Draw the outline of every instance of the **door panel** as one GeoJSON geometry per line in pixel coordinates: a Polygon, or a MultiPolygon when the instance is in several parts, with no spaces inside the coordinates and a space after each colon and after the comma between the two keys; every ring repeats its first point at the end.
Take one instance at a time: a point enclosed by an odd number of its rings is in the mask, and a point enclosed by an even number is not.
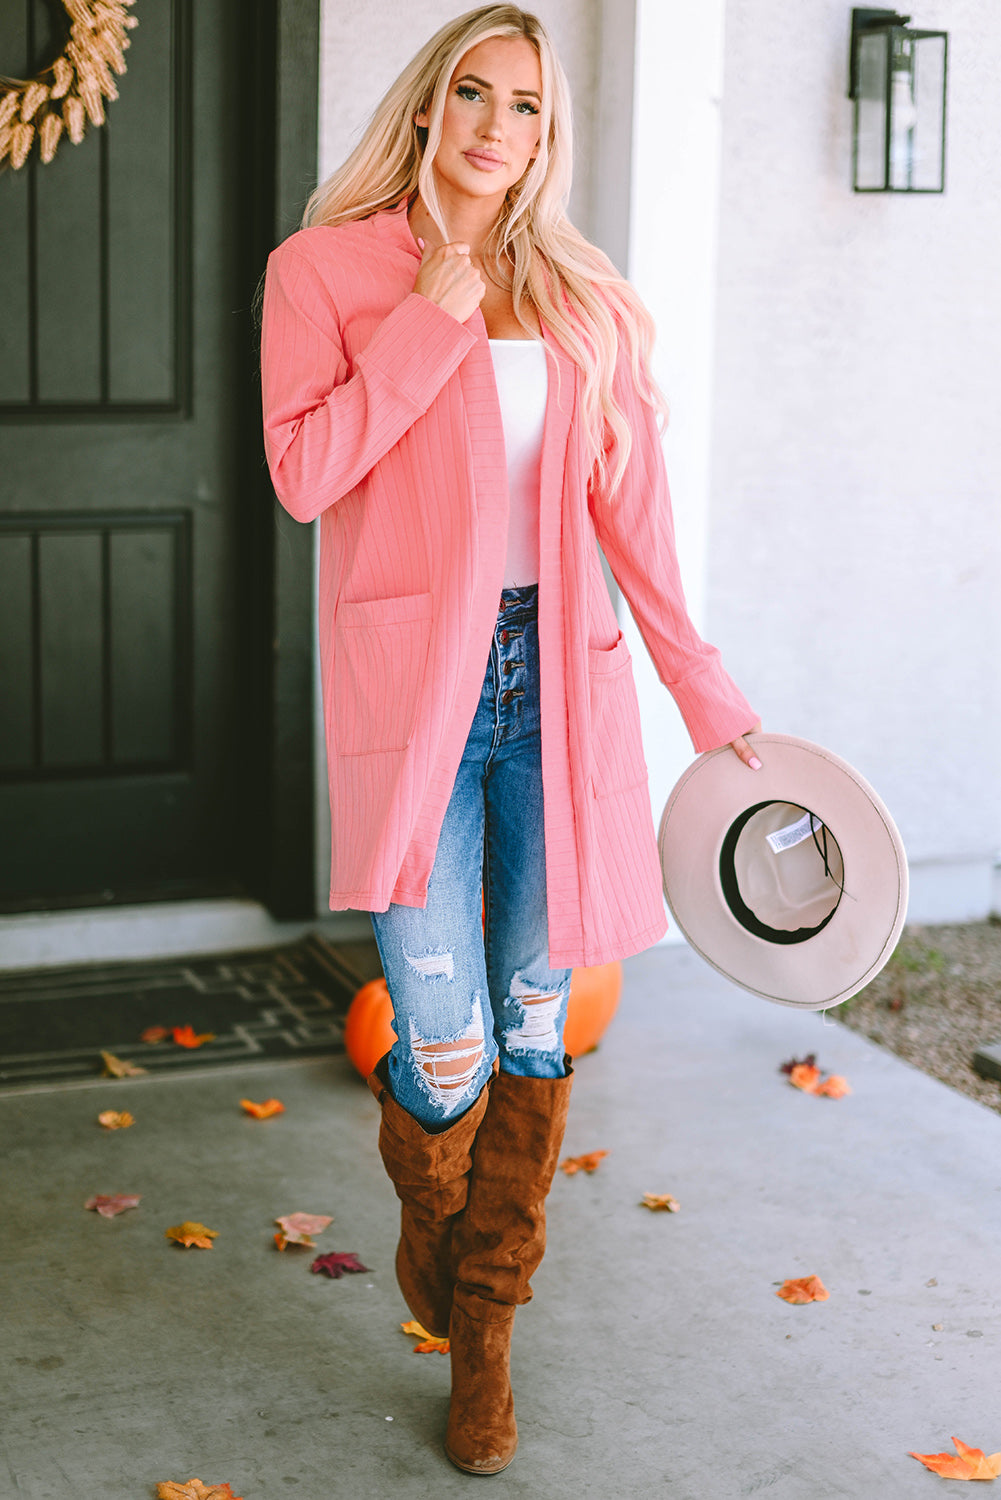
{"type": "MultiPolygon", "coordinates": [[[[249,30],[247,4],[229,0],[161,0],[140,7],[118,100],[107,104],[107,123],[76,146],[63,139],[52,163],[0,174],[0,256],[5,283],[0,332],[0,902],[7,908],[243,889],[241,810],[249,801],[240,682],[254,668],[241,649],[248,610],[267,608],[240,584],[263,570],[248,551],[264,534],[240,519],[258,446],[248,367],[248,176],[253,95],[240,87],[249,30]]],[[[0,21],[0,72],[30,77],[59,51],[58,11],[41,0],[7,0],[0,21]]]]}

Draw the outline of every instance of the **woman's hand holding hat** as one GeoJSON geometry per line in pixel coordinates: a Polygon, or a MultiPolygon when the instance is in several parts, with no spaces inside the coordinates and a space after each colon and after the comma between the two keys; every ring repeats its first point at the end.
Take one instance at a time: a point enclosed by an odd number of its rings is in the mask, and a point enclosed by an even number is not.
{"type": "MultiPolygon", "coordinates": [[[[756,771],[761,769],[762,763],[752,747],[744,736],[740,736],[729,745],[737,755],[751,770],[756,771]]],[[[758,733],[762,730],[760,720],[746,732],[747,734],[758,733]]]]}

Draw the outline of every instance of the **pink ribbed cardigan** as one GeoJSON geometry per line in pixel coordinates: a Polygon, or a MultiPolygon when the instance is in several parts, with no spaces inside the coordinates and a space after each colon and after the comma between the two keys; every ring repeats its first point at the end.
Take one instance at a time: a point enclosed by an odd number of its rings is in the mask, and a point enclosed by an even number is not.
{"type": "MultiPolygon", "coordinates": [[[[423,907],[443,817],[482,686],[502,587],[508,503],[503,432],[485,324],[478,311],[464,325],[412,290],[421,257],[402,207],[362,221],[299,231],[271,254],[266,277],[262,361],[266,448],[275,490],[287,512],[303,523],[320,516],[319,633],[332,823],[331,909],[385,910],[391,901],[423,907]]],[[[602,576],[596,536],[635,615],[660,677],[674,695],[697,751],[721,746],[748,729],[757,717],[688,618],[679,577],[661,445],[652,412],[637,396],[623,360],[615,387],[634,434],[626,479],[613,499],[591,489],[577,413],[580,387],[576,367],[544,328],[551,365],[541,472],[539,616],[543,775],[550,959],[553,968],[603,963],[639,951],[661,936],[666,926],[631,661],[602,576]]]]}

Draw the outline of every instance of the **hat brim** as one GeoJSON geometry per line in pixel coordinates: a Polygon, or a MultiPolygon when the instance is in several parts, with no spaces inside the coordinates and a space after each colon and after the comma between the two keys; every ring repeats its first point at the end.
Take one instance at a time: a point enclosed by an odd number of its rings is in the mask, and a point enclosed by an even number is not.
{"type": "Polygon", "coordinates": [[[732,982],[758,996],[799,1009],[816,1010],[839,1004],[872,980],[892,954],[907,914],[908,880],[906,854],[897,828],[878,795],[852,766],[818,744],[789,736],[759,733],[747,737],[762,761],[761,770],[751,773],[728,746],[700,756],[679,779],[663,812],[658,839],[665,896],[680,930],[702,957],[732,982]],[[719,866],[725,838],[735,821],[754,804],[785,802],[816,814],[837,841],[844,863],[844,890],[828,923],[805,941],[789,944],[771,942],[749,930],[734,915],[724,893],[719,866]]]}

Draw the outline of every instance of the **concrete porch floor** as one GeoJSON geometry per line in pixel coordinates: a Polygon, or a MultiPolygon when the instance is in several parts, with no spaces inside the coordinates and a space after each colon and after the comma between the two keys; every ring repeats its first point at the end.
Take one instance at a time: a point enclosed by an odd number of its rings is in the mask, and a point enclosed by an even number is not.
{"type": "MultiPolygon", "coordinates": [[[[594,1177],[558,1174],[549,1205],[550,1250],[516,1326],[513,1371],[521,1441],[517,1459],[490,1489],[514,1497],[673,1497],[678,1500],[934,1497],[945,1483],[906,1454],[951,1449],[950,1434],[992,1452],[1000,1447],[1001,1119],[844,1029],[737,992],[685,948],[659,948],[628,962],[622,1009],[599,1052],[579,1060],[565,1152],[610,1151],[594,1177]],[[808,1097],[785,1084],[778,1063],[813,1050],[825,1071],[847,1074],[854,1093],[839,1101],[808,1097]],[[776,1282],[816,1272],[831,1291],[828,1302],[793,1308],[775,1297],[776,1282]],[[654,1215],[636,1206],[644,1191],[674,1193],[682,1212],[654,1215]]],[[[85,1085],[0,1096],[4,1164],[0,1248],[3,1336],[0,1354],[0,1495],[5,1500],[147,1500],[159,1479],[227,1481],[243,1500],[354,1500],[466,1495],[484,1484],[453,1469],[440,1451],[448,1393],[448,1358],[411,1353],[393,1267],[398,1205],[376,1154],[377,1107],[345,1058],[85,1085]],[[308,1273],[312,1253],[273,1250],[273,1217],[299,1210],[335,1216],[317,1250],[354,1250],[373,1271],[334,1282],[308,1273]],[[220,1231],[211,1252],[169,1246],[164,1229],[189,1218],[220,1231]],[[142,1193],[140,1208],[107,1222],[81,1206],[92,1193],[142,1193]],[[239,1110],[240,1097],[284,1099],[286,1115],[258,1123],[239,1110]],[[101,1108],[130,1109],[136,1126],[109,1134],[95,1123],[101,1108]]]]}

